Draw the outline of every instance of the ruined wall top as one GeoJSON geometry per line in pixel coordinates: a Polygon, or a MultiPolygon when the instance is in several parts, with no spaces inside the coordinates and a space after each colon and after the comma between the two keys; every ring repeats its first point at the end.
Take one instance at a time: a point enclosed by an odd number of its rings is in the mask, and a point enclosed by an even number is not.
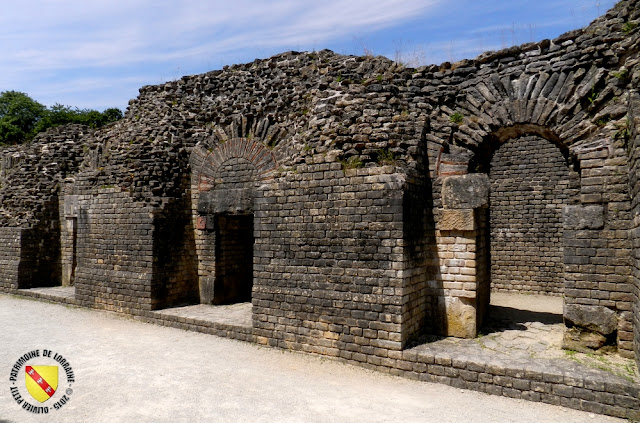
{"type": "MultiPolygon", "coordinates": [[[[196,144],[208,151],[232,139],[250,139],[263,145],[272,153],[280,173],[292,171],[301,163],[340,162],[346,167],[369,167],[393,164],[399,173],[430,170],[432,176],[438,176],[445,161],[469,171],[488,141],[532,132],[563,145],[575,155],[590,148],[605,148],[603,140],[612,139],[624,123],[627,106],[626,91],[640,82],[637,47],[639,30],[635,27],[640,14],[639,1],[625,0],[586,28],[567,33],[557,38],[482,54],[477,59],[410,69],[382,57],[341,56],[326,50],[308,53],[287,52],[273,57],[181,79],[160,85],[141,87],[139,97],[131,101],[124,119],[85,136],[81,162],[75,185],[76,192],[88,192],[99,187],[118,187],[145,201],[183,195],[189,184],[189,155],[196,144]]],[[[4,157],[24,154],[14,148],[3,151],[4,157]]],[[[16,174],[11,184],[19,187],[22,183],[16,174]]]]}
{"type": "Polygon", "coordinates": [[[57,202],[59,186],[69,177],[73,177],[79,170],[84,157],[89,147],[94,130],[86,126],[73,124],[52,128],[36,136],[33,142],[24,145],[5,147],[1,150],[0,177],[0,226],[12,226],[29,227],[34,225],[42,216],[47,203],[57,202]]]}

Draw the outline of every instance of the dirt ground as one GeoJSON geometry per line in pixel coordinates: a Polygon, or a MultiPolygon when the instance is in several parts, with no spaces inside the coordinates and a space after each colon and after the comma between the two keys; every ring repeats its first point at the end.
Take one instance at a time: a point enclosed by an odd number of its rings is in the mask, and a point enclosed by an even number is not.
{"type": "MultiPolygon", "coordinates": [[[[0,422],[127,422],[217,422],[240,421],[265,422],[280,421],[303,422],[499,422],[538,423],[562,421],[566,423],[591,422],[621,422],[621,420],[538,403],[534,403],[393,377],[315,356],[286,352],[202,334],[136,322],[112,314],[0,295],[0,375],[6,388],[0,388],[0,422]],[[9,378],[13,363],[25,353],[35,349],[48,349],[63,355],[73,367],[75,377],[69,402],[58,410],[51,410],[47,416],[34,415],[21,408],[12,397],[9,378]]],[[[17,385],[32,403],[36,401],[26,392],[23,379],[18,377],[17,385]]],[[[33,364],[47,364],[47,359],[33,359],[33,364]]],[[[48,401],[57,401],[62,389],[48,401]]]]}

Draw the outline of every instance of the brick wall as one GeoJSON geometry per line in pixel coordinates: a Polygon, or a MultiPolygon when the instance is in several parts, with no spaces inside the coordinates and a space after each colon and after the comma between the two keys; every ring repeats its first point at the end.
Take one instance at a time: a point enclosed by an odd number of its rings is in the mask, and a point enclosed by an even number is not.
{"type": "Polygon", "coordinates": [[[153,218],[150,207],[144,203],[132,201],[128,193],[120,192],[120,188],[102,188],[95,194],[83,194],[78,196],[77,263],[75,283],[76,297],[79,303],[86,306],[129,313],[132,309],[151,310],[154,306],[151,296],[152,269],[154,264],[153,245],[153,218]]]}
{"type": "Polygon", "coordinates": [[[572,194],[568,166],[560,150],[552,143],[538,136],[525,136],[510,140],[500,146],[492,158],[489,175],[491,183],[490,207],[491,255],[491,284],[493,290],[517,292],[562,294],[564,290],[563,263],[563,228],[562,211],[572,194]]]}
{"type": "Polygon", "coordinates": [[[153,308],[157,309],[188,304],[194,304],[199,303],[199,291],[197,273],[197,259],[195,245],[195,238],[190,211],[190,193],[186,192],[181,198],[173,198],[165,199],[162,205],[153,209],[153,274],[151,294],[153,301],[153,308]]]}
{"type": "Polygon", "coordinates": [[[6,280],[8,284],[15,288],[26,289],[37,287],[48,287],[60,285],[61,281],[60,240],[60,223],[58,213],[58,203],[57,196],[53,196],[49,200],[44,202],[33,225],[21,228],[9,227],[3,227],[4,238],[3,247],[6,258],[11,258],[6,261],[8,275],[6,280]],[[18,266],[18,274],[14,275],[13,267],[18,266]],[[16,245],[19,245],[19,250],[16,250],[16,245]]]}
{"type": "Polygon", "coordinates": [[[403,216],[404,272],[405,284],[404,290],[406,301],[403,310],[403,331],[409,336],[422,334],[426,331],[433,331],[435,317],[433,304],[434,298],[429,295],[430,281],[437,279],[439,264],[435,244],[436,236],[433,212],[433,200],[430,194],[432,189],[431,180],[422,176],[414,177],[408,176],[404,191],[402,212],[403,216]]]}
{"type": "Polygon", "coordinates": [[[631,243],[629,230],[631,226],[631,205],[629,191],[629,170],[625,141],[610,134],[606,141],[610,145],[578,151],[578,157],[580,165],[580,204],[565,209],[564,222],[565,304],[601,307],[615,311],[618,316],[617,341],[620,353],[627,357],[633,354],[633,340],[632,311],[633,299],[631,277],[631,243]]]}
{"type": "Polygon", "coordinates": [[[82,305],[129,313],[197,302],[197,284],[193,234],[190,217],[186,212],[189,208],[182,199],[165,199],[162,203],[153,205],[149,203],[135,201],[128,192],[122,192],[120,188],[101,188],[95,193],[78,195],[77,242],[77,265],[75,273],[76,298],[82,305]]]}
{"type": "Polygon", "coordinates": [[[640,95],[635,91],[630,92],[630,111],[629,115],[630,121],[631,131],[628,149],[630,157],[630,184],[632,199],[632,213],[633,219],[630,233],[632,245],[632,258],[633,266],[632,270],[633,292],[633,318],[634,348],[636,361],[640,367],[640,95]]]}
{"type": "Polygon", "coordinates": [[[21,228],[11,227],[0,227],[0,289],[5,290],[13,290],[18,288],[19,284],[19,278],[23,277],[23,271],[27,271],[21,263],[21,242],[22,234],[25,230],[21,228]]]}
{"type": "Polygon", "coordinates": [[[412,334],[406,331],[403,325],[405,298],[403,222],[403,178],[388,167],[341,170],[340,163],[321,163],[310,165],[300,165],[295,172],[288,172],[258,190],[255,206],[254,288],[253,302],[254,320],[258,342],[366,361],[368,356],[387,349],[400,350],[412,334]]]}

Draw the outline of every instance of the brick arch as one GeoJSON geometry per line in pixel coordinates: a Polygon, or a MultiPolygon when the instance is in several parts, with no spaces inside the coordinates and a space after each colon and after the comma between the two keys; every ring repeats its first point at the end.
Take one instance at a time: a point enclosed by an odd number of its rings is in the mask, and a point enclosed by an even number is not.
{"type": "Polygon", "coordinates": [[[469,171],[464,169],[469,162],[479,162],[481,158],[474,158],[478,152],[483,153],[491,142],[503,141],[526,134],[537,134],[557,145],[566,157],[575,156],[586,149],[598,149],[609,148],[605,137],[596,140],[593,136],[600,129],[580,112],[588,107],[590,94],[603,80],[604,71],[593,67],[590,71],[559,71],[486,78],[474,85],[463,88],[454,101],[447,106],[439,107],[431,116],[435,130],[431,131],[432,142],[442,144],[436,160],[437,175],[463,174],[469,171]],[[454,113],[458,113],[456,124],[451,121],[454,113]]]}
{"type": "Polygon", "coordinates": [[[200,146],[196,146],[192,152],[191,161],[193,172],[193,176],[192,180],[197,183],[197,191],[208,191],[212,189],[216,186],[216,178],[219,173],[219,169],[226,163],[233,159],[241,159],[245,160],[255,168],[253,175],[255,181],[267,180],[273,178],[273,174],[277,167],[277,162],[272,152],[260,142],[245,138],[233,138],[228,141],[208,150],[200,146]]]}
{"type": "Polygon", "coordinates": [[[479,141],[472,145],[467,144],[463,146],[459,145],[450,146],[446,143],[441,144],[436,164],[436,175],[441,176],[459,175],[470,173],[488,173],[492,159],[497,150],[503,145],[527,135],[533,135],[541,137],[559,149],[569,167],[575,170],[579,170],[579,161],[575,152],[567,146],[557,134],[549,128],[534,124],[516,124],[508,127],[502,127],[486,135],[479,141]]]}
{"type": "Polygon", "coordinates": [[[554,131],[542,126],[534,124],[517,124],[509,127],[503,127],[485,136],[482,141],[477,147],[470,148],[472,155],[468,162],[468,171],[471,173],[477,172],[488,173],[492,159],[496,153],[502,146],[508,142],[512,143],[528,135],[537,136],[545,140],[556,147],[563,156],[567,166],[575,170],[579,170],[579,162],[575,152],[570,149],[554,131]]]}

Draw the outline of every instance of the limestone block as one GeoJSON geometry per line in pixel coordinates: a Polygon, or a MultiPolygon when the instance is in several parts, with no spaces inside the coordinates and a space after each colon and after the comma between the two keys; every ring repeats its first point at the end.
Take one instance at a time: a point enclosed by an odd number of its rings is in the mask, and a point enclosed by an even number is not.
{"type": "Polygon", "coordinates": [[[454,209],[470,209],[486,207],[488,203],[490,185],[488,176],[485,174],[467,174],[469,175],[451,176],[444,178],[442,186],[442,194],[443,204],[445,208],[454,209]]]}
{"type": "Polygon", "coordinates": [[[614,332],[617,328],[617,316],[614,311],[602,306],[596,306],[573,304],[566,304],[564,307],[564,315],[565,323],[569,325],[587,329],[602,335],[608,335],[614,332]]]}
{"type": "Polygon", "coordinates": [[[200,300],[201,304],[212,304],[214,299],[214,285],[215,279],[213,276],[211,276],[200,278],[199,288],[200,296],[200,300]]]}
{"type": "Polygon", "coordinates": [[[249,188],[229,188],[225,189],[217,189],[206,192],[201,192],[197,211],[201,214],[240,213],[251,213],[253,209],[253,190],[249,188]]]}
{"type": "Polygon", "coordinates": [[[214,217],[210,215],[206,216],[198,216],[196,222],[196,229],[201,230],[213,230],[215,229],[214,222],[214,217]]]}
{"type": "Polygon", "coordinates": [[[581,206],[583,205],[574,205],[570,206],[565,206],[563,210],[563,219],[565,228],[574,230],[589,229],[602,229],[604,226],[604,210],[603,206],[597,205],[581,206]]]}
{"type": "Polygon", "coordinates": [[[78,195],[65,195],[63,198],[63,203],[64,213],[65,217],[70,218],[77,217],[78,213],[78,195]]]}
{"type": "Polygon", "coordinates": [[[590,353],[603,347],[606,342],[606,337],[600,334],[582,330],[578,328],[572,328],[565,331],[562,344],[563,349],[567,349],[586,353],[590,353]]]}
{"type": "Polygon", "coordinates": [[[442,230],[471,231],[476,230],[475,214],[473,209],[444,209],[442,215],[437,224],[437,229],[442,230]]]}
{"type": "Polygon", "coordinates": [[[450,297],[440,298],[440,309],[446,317],[443,323],[445,326],[442,331],[443,335],[463,338],[474,338],[477,334],[477,312],[475,304],[475,299],[470,298],[450,297]]]}

